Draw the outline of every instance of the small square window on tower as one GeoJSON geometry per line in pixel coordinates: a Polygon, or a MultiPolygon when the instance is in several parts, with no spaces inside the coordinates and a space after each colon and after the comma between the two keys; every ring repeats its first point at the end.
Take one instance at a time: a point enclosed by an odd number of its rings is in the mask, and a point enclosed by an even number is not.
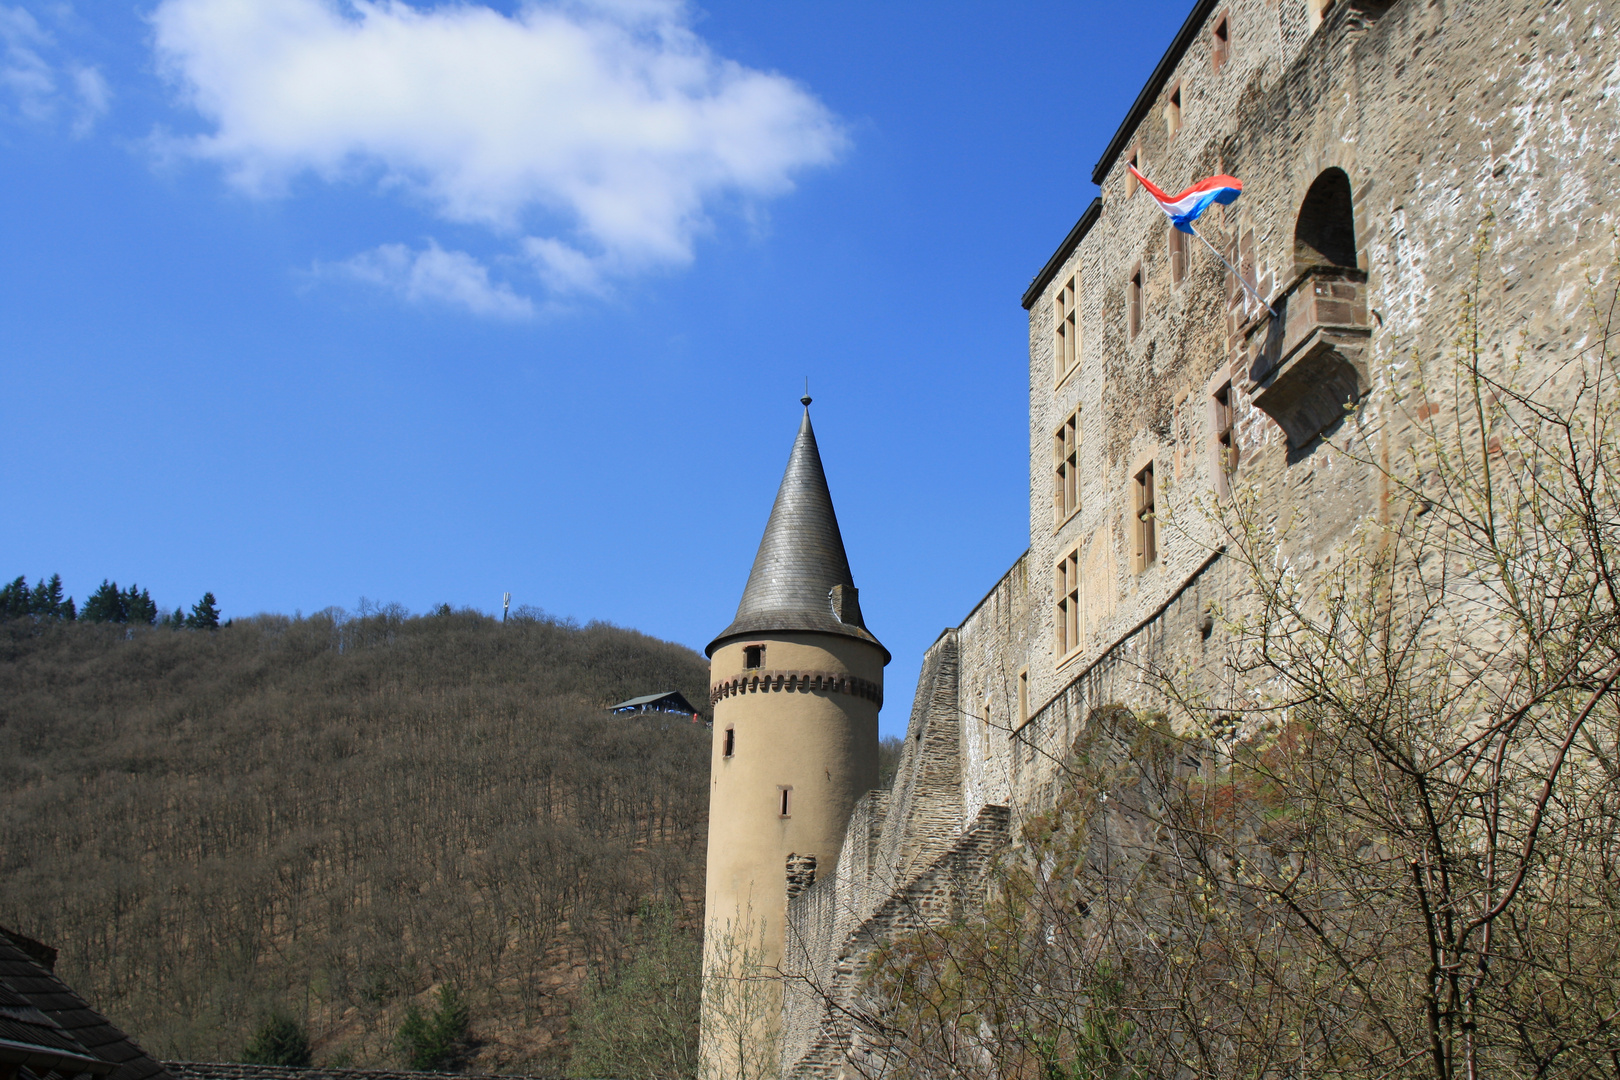
{"type": "Polygon", "coordinates": [[[1127,317],[1129,338],[1133,340],[1141,330],[1143,314],[1143,276],[1141,264],[1137,263],[1132,269],[1127,292],[1127,317]]]}
{"type": "Polygon", "coordinates": [[[1080,433],[1080,409],[1075,409],[1053,435],[1055,527],[1060,527],[1079,510],[1080,503],[1078,456],[1080,433]]]}
{"type": "Polygon", "coordinates": [[[1132,487],[1133,568],[1137,572],[1146,571],[1156,560],[1156,533],[1154,467],[1150,460],[1134,477],[1132,487]]]}
{"type": "Polygon", "coordinates": [[[758,669],[763,667],[764,662],[765,646],[761,644],[744,646],[745,669],[758,669]]]}
{"type": "Polygon", "coordinates": [[[1182,95],[1181,86],[1178,82],[1171,90],[1164,112],[1167,131],[1169,139],[1174,140],[1182,126],[1182,95]]]}
{"type": "Polygon", "coordinates": [[[1168,250],[1172,283],[1175,287],[1181,285],[1185,279],[1187,271],[1189,254],[1189,235],[1173,225],[1168,225],[1168,250]]]}
{"type": "Polygon", "coordinates": [[[1230,29],[1229,14],[1223,13],[1216,21],[1211,33],[1211,53],[1213,70],[1218,73],[1225,65],[1230,55],[1230,29]]]}
{"type": "Polygon", "coordinates": [[[1055,329],[1054,352],[1055,380],[1060,383],[1075,366],[1080,354],[1077,304],[1079,277],[1074,275],[1059,289],[1054,298],[1054,321],[1055,329]]]}

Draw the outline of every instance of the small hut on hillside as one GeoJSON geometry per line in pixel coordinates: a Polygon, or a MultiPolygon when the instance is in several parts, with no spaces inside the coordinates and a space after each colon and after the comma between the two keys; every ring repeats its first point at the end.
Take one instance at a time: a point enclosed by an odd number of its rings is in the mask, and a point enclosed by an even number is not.
{"type": "Polygon", "coordinates": [[[696,723],[699,718],[696,710],[679,691],[667,691],[632,698],[612,706],[609,711],[616,715],[626,715],[653,712],[671,713],[688,716],[696,723]]]}

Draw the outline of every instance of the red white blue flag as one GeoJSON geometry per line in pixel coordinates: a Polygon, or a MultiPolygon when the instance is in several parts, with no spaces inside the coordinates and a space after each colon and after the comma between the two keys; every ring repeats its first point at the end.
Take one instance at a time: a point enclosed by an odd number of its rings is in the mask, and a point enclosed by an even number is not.
{"type": "Polygon", "coordinates": [[[1233,203],[1242,192],[1242,182],[1234,177],[1222,174],[1199,181],[1178,195],[1170,196],[1153,184],[1132,165],[1126,166],[1147,191],[1159,204],[1176,228],[1187,233],[1195,233],[1190,224],[1212,205],[1218,203],[1224,205],[1233,203]]]}

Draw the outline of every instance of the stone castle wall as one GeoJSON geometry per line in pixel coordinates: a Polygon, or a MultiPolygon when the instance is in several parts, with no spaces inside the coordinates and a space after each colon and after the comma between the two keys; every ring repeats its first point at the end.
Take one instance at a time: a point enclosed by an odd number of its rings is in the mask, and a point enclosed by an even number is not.
{"type": "Polygon", "coordinates": [[[1260,500],[1274,530],[1278,556],[1308,578],[1365,523],[1388,520],[1392,496],[1380,468],[1401,466],[1431,405],[1416,394],[1414,356],[1442,356],[1458,332],[1465,289],[1479,296],[1484,349],[1547,373],[1592,342],[1588,277],[1612,289],[1617,217],[1607,194],[1620,188],[1620,18],[1616,4],[1475,0],[1338,0],[1318,19],[1319,0],[1235,0],[1207,5],[1173,70],[1101,179],[1101,211],[1060,250],[1030,293],[1030,547],[958,627],[945,631],[925,655],[894,790],[869,796],[852,821],[839,868],[790,902],[784,1066],[791,1075],[832,1075],[860,1048],[841,1009],[857,1008],[865,960],[897,929],[957,917],[1026,814],[1050,806],[1067,752],[1094,707],[1120,702],[1137,709],[1159,705],[1143,669],[1175,666],[1220,699],[1226,648],[1220,617],[1243,610],[1248,583],[1208,513],[1231,487],[1260,500]],[[1133,151],[1149,177],[1173,193],[1200,177],[1227,171],[1246,182],[1237,204],[1205,214],[1198,227],[1279,310],[1276,319],[1245,295],[1215,257],[1192,239],[1184,280],[1172,281],[1167,220],[1145,193],[1129,194],[1124,160],[1133,151]],[[1308,194],[1329,169],[1344,171],[1354,216],[1353,264],[1325,272],[1298,251],[1295,235],[1308,194]],[[1301,390],[1324,376],[1290,357],[1326,356],[1361,384],[1355,411],[1325,425],[1324,438],[1297,438],[1301,390]],[[1080,508],[1061,522],[1054,508],[1053,432],[1079,409],[1080,508]],[[1158,557],[1145,569],[1132,565],[1132,481],[1152,461],[1157,483],[1158,557]],[[1078,555],[1082,630],[1078,647],[1057,654],[1055,566],[1070,551],[1078,555]],[[1078,273],[1079,363],[1059,373],[1054,320],[1058,290],[1078,273]],[[1211,391],[1229,378],[1240,464],[1225,482],[1217,466],[1211,391]],[[1211,27],[1228,19],[1230,55],[1217,71],[1211,27]],[[1141,329],[1129,332],[1129,282],[1141,272],[1141,329]],[[1179,87],[1182,126],[1172,139],[1165,112],[1179,87]],[[1476,284],[1478,236],[1489,215],[1489,246],[1476,284]]]}

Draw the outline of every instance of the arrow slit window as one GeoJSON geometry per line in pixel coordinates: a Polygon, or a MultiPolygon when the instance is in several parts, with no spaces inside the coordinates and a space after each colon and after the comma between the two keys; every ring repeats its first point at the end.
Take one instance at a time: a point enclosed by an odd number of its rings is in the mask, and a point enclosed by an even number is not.
{"type": "Polygon", "coordinates": [[[1133,483],[1133,563],[1137,572],[1145,571],[1157,560],[1156,539],[1154,465],[1150,462],[1136,474],[1133,483]]]}

